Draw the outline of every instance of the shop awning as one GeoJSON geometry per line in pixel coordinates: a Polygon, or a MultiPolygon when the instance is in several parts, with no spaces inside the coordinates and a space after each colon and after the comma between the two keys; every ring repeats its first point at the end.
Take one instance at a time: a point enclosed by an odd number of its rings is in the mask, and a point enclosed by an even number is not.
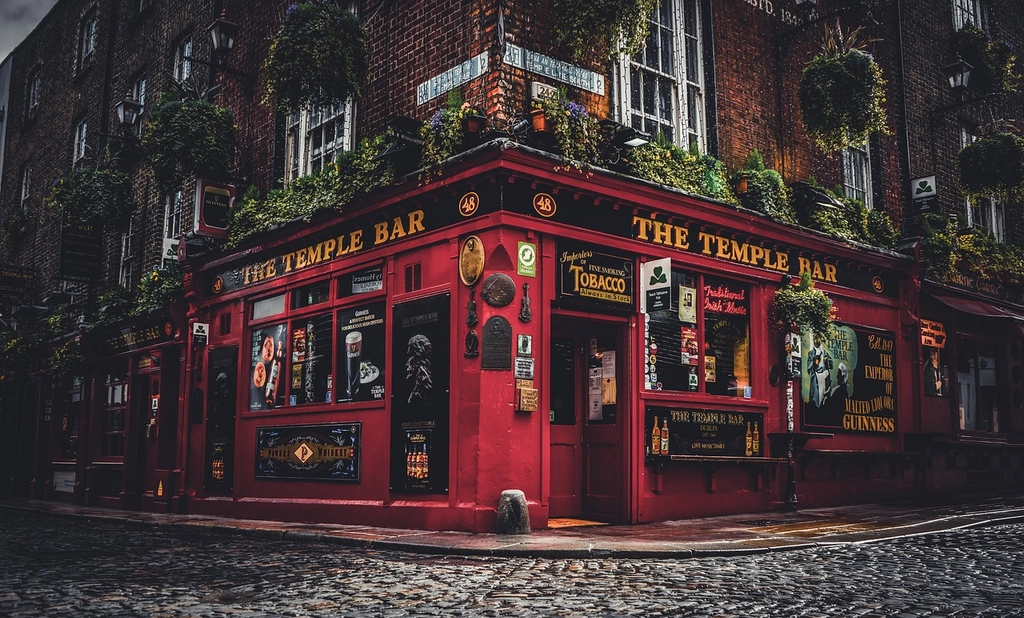
{"type": "Polygon", "coordinates": [[[931,296],[943,304],[958,311],[981,317],[992,318],[1005,318],[1014,319],[1024,323],[1024,315],[980,300],[963,298],[932,293],[931,296]]]}

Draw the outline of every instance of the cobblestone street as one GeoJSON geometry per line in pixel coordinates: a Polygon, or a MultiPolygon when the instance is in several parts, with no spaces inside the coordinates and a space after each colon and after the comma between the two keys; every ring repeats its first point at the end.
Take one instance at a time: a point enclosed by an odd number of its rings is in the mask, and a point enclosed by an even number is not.
{"type": "Polygon", "coordinates": [[[326,544],[248,538],[228,533],[188,531],[166,526],[144,526],[0,508],[0,616],[395,616],[424,615],[500,616],[598,615],[691,616],[1024,616],[1024,523],[917,536],[888,542],[754,555],[680,560],[606,559],[588,560],[436,556],[361,550],[326,544]]]}

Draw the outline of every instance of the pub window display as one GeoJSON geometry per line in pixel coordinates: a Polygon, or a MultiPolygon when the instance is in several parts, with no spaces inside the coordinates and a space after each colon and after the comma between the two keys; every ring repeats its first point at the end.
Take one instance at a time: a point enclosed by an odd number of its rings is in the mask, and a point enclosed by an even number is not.
{"type": "Polygon", "coordinates": [[[960,429],[970,431],[1000,432],[1000,422],[999,357],[994,343],[959,338],[956,352],[957,374],[957,383],[959,394],[959,415],[960,429]]]}
{"type": "Polygon", "coordinates": [[[345,298],[339,299],[341,306],[336,311],[322,305],[315,313],[309,309],[330,301],[331,282],[323,281],[291,291],[287,316],[282,296],[254,302],[254,316],[275,318],[271,324],[254,324],[251,328],[249,387],[249,411],[259,411],[306,404],[383,400],[384,395],[384,346],[385,338],[384,301],[379,301],[353,306],[345,298]]]}
{"type": "Polygon", "coordinates": [[[751,397],[750,366],[750,293],[749,286],[730,280],[677,270],[672,271],[672,297],[669,309],[651,312],[645,316],[647,352],[645,366],[645,385],[650,390],[696,392],[735,397],[751,397]]]}

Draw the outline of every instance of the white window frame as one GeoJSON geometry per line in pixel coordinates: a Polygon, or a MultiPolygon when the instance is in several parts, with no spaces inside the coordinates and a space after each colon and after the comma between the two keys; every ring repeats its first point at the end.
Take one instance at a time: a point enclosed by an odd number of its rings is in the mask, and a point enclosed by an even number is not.
{"type": "Polygon", "coordinates": [[[75,136],[73,152],[73,164],[77,163],[86,156],[87,152],[88,120],[83,118],[76,126],[75,131],[75,136]]]}
{"type": "Polygon", "coordinates": [[[130,216],[127,230],[122,234],[121,243],[121,251],[119,269],[119,284],[126,289],[132,289],[133,284],[138,283],[132,279],[138,279],[133,272],[134,262],[134,230],[136,223],[134,214],[130,216]]]}
{"type": "Polygon", "coordinates": [[[147,83],[147,79],[144,75],[140,75],[132,82],[131,98],[139,103],[140,107],[135,126],[135,131],[138,136],[141,136],[143,123],[142,118],[143,114],[147,111],[146,103],[147,83]]]}
{"type": "Polygon", "coordinates": [[[862,146],[849,145],[842,153],[843,165],[843,189],[845,197],[859,199],[869,209],[873,208],[872,191],[871,162],[869,145],[865,142],[862,146]]]}
{"type": "Polygon", "coordinates": [[[706,114],[704,101],[702,19],[698,0],[665,0],[650,18],[648,44],[654,44],[659,51],[658,66],[646,65],[648,45],[634,56],[621,55],[615,66],[614,102],[616,119],[623,124],[651,134],[654,139],[659,131],[670,129],[673,143],[687,149],[694,142],[700,151],[706,151],[706,114]],[[654,80],[655,88],[651,95],[654,100],[654,110],[643,110],[643,84],[634,84],[637,75],[642,75],[654,80]],[[634,85],[641,100],[639,109],[632,107],[634,85]],[[658,97],[657,84],[668,85],[670,92],[658,97]],[[666,52],[665,47],[671,45],[671,50],[666,52]]]}
{"type": "Polygon", "coordinates": [[[22,213],[27,214],[29,210],[28,206],[28,202],[31,196],[31,189],[33,168],[31,164],[27,164],[23,170],[22,179],[21,202],[22,213]]]}
{"type": "Polygon", "coordinates": [[[193,37],[190,35],[181,39],[176,47],[174,58],[173,76],[176,81],[181,82],[187,81],[192,75],[192,63],[191,59],[193,55],[193,37]]]}
{"type": "Polygon", "coordinates": [[[41,100],[42,83],[41,70],[37,69],[32,74],[29,80],[28,89],[27,113],[29,118],[33,118],[37,111],[41,100]]]}
{"type": "Polygon", "coordinates": [[[161,256],[157,263],[162,266],[167,257],[169,251],[173,251],[178,243],[183,230],[184,214],[184,192],[181,188],[166,198],[164,218],[164,231],[161,256]]]}
{"type": "Polygon", "coordinates": [[[972,25],[980,29],[987,31],[987,12],[982,0],[952,0],[952,17],[954,29],[958,31],[968,25],[972,25]]]}
{"type": "Polygon", "coordinates": [[[78,64],[80,69],[86,67],[91,62],[94,51],[95,52],[98,23],[96,11],[94,10],[85,17],[80,26],[79,37],[79,49],[78,64]]]}
{"type": "Polygon", "coordinates": [[[291,114],[286,117],[286,146],[285,179],[289,182],[299,177],[319,171],[327,163],[335,160],[340,153],[354,149],[354,139],[353,122],[355,107],[354,102],[350,99],[342,105],[329,108],[306,109],[298,113],[291,114]],[[324,142],[327,135],[333,135],[333,139],[324,142]]]}
{"type": "MultiPolygon", "coordinates": [[[[968,228],[980,230],[992,236],[998,242],[1004,242],[1005,219],[1004,214],[1004,207],[1001,199],[996,194],[979,199],[977,204],[969,199],[965,200],[966,220],[968,228]]],[[[978,136],[973,134],[969,129],[961,127],[961,148],[978,140],[978,136]]]]}

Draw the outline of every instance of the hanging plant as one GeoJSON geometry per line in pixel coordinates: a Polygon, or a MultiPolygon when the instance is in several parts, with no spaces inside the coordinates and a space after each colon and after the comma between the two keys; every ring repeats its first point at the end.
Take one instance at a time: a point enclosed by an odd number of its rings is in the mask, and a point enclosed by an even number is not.
{"type": "Polygon", "coordinates": [[[52,208],[62,209],[69,221],[83,224],[99,222],[117,227],[126,224],[134,207],[130,177],[126,173],[113,169],[80,168],[59,179],[46,199],[46,204],[52,208]]]}
{"type": "Polygon", "coordinates": [[[863,45],[856,40],[862,28],[845,33],[838,23],[834,29],[826,27],[822,53],[816,56],[804,69],[799,82],[799,97],[803,122],[808,133],[821,149],[830,152],[838,152],[852,144],[862,145],[872,133],[886,131],[884,106],[885,102],[885,83],[880,69],[871,56],[862,50],[863,45]]]}
{"type": "Polygon", "coordinates": [[[431,176],[439,174],[442,162],[460,151],[467,133],[467,125],[471,119],[480,119],[479,110],[464,101],[459,90],[453,90],[448,93],[446,105],[435,111],[431,118],[420,127],[419,135],[423,142],[421,164],[424,171],[423,180],[428,183],[431,176]]]}
{"type": "Polygon", "coordinates": [[[1012,93],[1017,91],[1020,83],[1021,77],[1017,67],[1017,58],[1010,46],[1003,41],[990,39],[988,34],[975,26],[968,25],[957,32],[953,42],[954,51],[966,62],[972,66],[969,86],[971,90],[981,93],[1000,92],[1012,93]]]}
{"type": "Polygon", "coordinates": [[[287,11],[279,29],[273,38],[264,66],[267,75],[268,99],[276,99],[276,109],[282,113],[294,113],[306,107],[341,105],[350,97],[358,97],[368,74],[367,51],[364,31],[357,17],[346,8],[331,0],[292,4],[287,11]]]}
{"type": "Polygon", "coordinates": [[[649,33],[648,19],[659,4],[659,0],[555,0],[554,7],[557,19],[556,34],[559,44],[568,50],[572,60],[578,61],[589,58],[595,61],[608,59],[620,53],[631,55],[643,48],[649,33]]]}
{"type": "Polygon", "coordinates": [[[171,260],[164,266],[153,270],[141,278],[136,293],[135,301],[129,313],[134,316],[143,315],[156,309],[169,306],[174,302],[181,300],[184,296],[183,272],[175,259],[171,260]]]}
{"type": "Polygon", "coordinates": [[[176,92],[164,92],[150,114],[150,118],[144,128],[142,146],[160,189],[168,194],[179,188],[186,177],[193,175],[214,180],[225,179],[229,176],[234,159],[235,130],[231,111],[206,100],[196,93],[187,92],[179,88],[176,92]]]}
{"type": "Polygon", "coordinates": [[[74,336],[56,347],[50,356],[44,362],[45,368],[49,369],[56,386],[66,386],[71,384],[74,378],[82,376],[86,367],[86,362],[80,336],[74,336]]]}
{"type": "Polygon", "coordinates": [[[972,201],[995,194],[1010,199],[1015,199],[1024,196],[1024,138],[1005,132],[999,132],[990,136],[979,139],[965,146],[958,154],[958,167],[959,181],[964,194],[972,201]]]}
{"type": "Polygon", "coordinates": [[[534,113],[542,115],[554,138],[557,151],[567,162],[566,168],[573,168],[581,171],[589,168],[591,163],[597,159],[597,146],[599,134],[599,125],[596,119],[587,112],[586,107],[577,102],[568,100],[565,89],[560,89],[555,93],[532,102],[534,113]]]}
{"type": "Polygon", "coordinates": [[[796,285],[787,284],[775,292],[774,306],[776,319],[785,328],[796,328],[800,331],[810,330],[817,334],[827,338],[833,326],[832,309],[832,301],[825,293],[815,288],[809,272],[804,272],[801,276],[800,282],[796,285]]]}
{"type": "Polygon", "coordinates": [[[959,258],[957,232],[955,221],[945,215],[933,213],[923,215],[921,219],[922,232],[919,247],[919,256],[925,275],[940,280],[946,279],[956,273],[956,265],[959,258]]]}

